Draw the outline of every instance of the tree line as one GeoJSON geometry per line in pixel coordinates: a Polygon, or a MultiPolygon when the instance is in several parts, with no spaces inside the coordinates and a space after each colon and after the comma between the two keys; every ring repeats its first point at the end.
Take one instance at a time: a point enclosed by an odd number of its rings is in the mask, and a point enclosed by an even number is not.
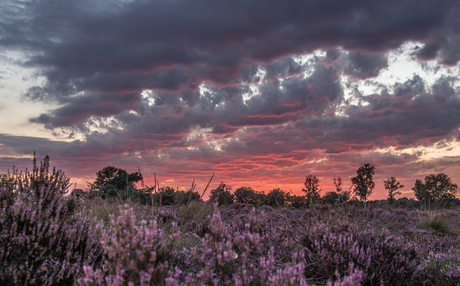
{"type": "MultiPolygon", "coordinates": [[[[211,190],[209,199],[219,205],[228,205],[234,203],[244,203],[256,206],[268,205],[273,207],[277,207],[289,205],[295,208],[310,207],[316,204],[332,204],[355,203],[359,201],[366,207],[369,198],[375,188],[374,178],[376,167],[368,163],[359,167],[355,176],[351,178],[351,187],[345,190],[343,186],[343,181],[340,177],[332,179],[336,190],[327,192],[321,197],[322,188],[318,177],[311,174],[307,176],[302,187],[303,195],[295,195],[290,191],[284,191],[279,188],[273,189],[267,193],[255,191],[250,187],[240,187],[233,192],[231,186],[221,182],[217,188],[211,190]]],[[[99,197],[110,199],[116,198],[123,200],[128,199],[146,204],[159,205],[170,205],[185,204],[189,202],[202,200],[207,187],[201,195],[196,191],[194,182],[188,191],[181,191],[168,186],[159,187],[155,176],[155,184],[152,188],[144,186],[142,172],[129,173],[125,170],[111,166],[107,166],[96,173],[96,180],[92,183],[88,183],[88,190],[77,189],[73,191],[74,195],[88,198],[99,197]],[[140,182],[142,187],[136,186],[140,182]]],[[[427,209],[435,207],[448,206],[459,199],[455,198],[457,185],[453,183],[450,177],[443,173],[427,175],[424,181],[417,179],[412,189],[418,202],[418,206],[427,209]]],[[[394,176],[383,181],[384,186],[387,191],[388,197],[386,203],[393,206],[396,201],[396,196],[401,194],[400,189],[404,187],[394,176]]]]}

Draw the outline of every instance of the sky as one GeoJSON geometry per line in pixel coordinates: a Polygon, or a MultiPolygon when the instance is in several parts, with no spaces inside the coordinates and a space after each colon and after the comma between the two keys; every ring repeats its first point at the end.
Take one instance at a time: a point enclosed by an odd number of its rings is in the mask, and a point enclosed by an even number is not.
{"type": "Polygon", "coordinates": [[[265,192],[278,187],[299,196],[306,176],[312,174],[319,178],[324,193],[333,190],[333,178],[342,177],[346,189],[359,166],[369,163],[376,167],[374,180],[376,187],[370,199],[384,199],[387,195],[382,182],[394,175],[404,186],[402,196],[413,197],[411,190],[416,179],[442,172],[450,176],[454,183],[460,184],[460,1],[448,0],[425,1],[405,0],[370,1],[360,0],[99,0],[2,0],[0,7],[0,172],[5,173],[14,166],[19,169],[31,168],[31,158],[35,150],[38,160],[49,154],[52,164],[63,170],[81,189],[94,180],[96,172],[106,166],[114,166],[134,173],[140,168],[146,185],[152,185],[155,173],[160,184],[189,189],[194,179],[200,193],[214,172],[211,189],[223,182],[235,188],[246,186],[265,192]]]}

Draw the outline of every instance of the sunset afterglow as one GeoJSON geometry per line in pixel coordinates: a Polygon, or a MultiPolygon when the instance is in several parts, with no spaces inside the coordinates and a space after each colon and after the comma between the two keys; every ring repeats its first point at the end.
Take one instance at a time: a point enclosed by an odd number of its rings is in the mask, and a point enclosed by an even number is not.
{"type": "Polygon", "coordinates": [[[154,172],[162,185],[189,189],[194,178],[200,193],[215,172],[211,189],[223,181],[234,189],[244,186],[266,192],[277,187],[299,195],[306,176],[312,174],[319,178],[324,192],[334,189],[333,178],[342,177],[346,189],[359,166],[368,163],[376,166],[374,200],[387,198],[382,182],[394,175],[404,186],[402,196],[413,197],[411,190],[415,181],[433,173],[444,172],[460,185],[460,7],[457,1],[338,1],[310,0],[306,1],[242,0],[230,1],[186,0],[168,1],[15,1],[5,0],[0,8],[0,173],[15,166],[20,169],[30,168],[34,150],[39,160],[49,154],[52,164],[61,169],[81,188],[94,181],[96,172],[106,166],[114,166],[134,173],[139,167],[147,185],[153,185],[154,172]]]}

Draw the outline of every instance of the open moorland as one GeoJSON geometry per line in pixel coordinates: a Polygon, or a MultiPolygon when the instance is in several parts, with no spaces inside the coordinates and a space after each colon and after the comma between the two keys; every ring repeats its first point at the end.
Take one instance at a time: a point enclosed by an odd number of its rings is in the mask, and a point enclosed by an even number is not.
{"type": "Polygon", "coordinates": [[[365,208],[363,202],[344,197],[342,193],[312,200],[312,196],[292,196],[277,189],[265,195],[247,188],[234,191],[222,184],[210,192],[210,200],[202,201],[203,195],[195,191],[193,184],[188,192],[166,188],[148,187],[138,188],[133,184],[143,178],[140,173],[126,174],[114,167],[110,176],[99,171],[96,181],[85,190],[72,190],[68,179],[61,170],[49,170],[49,159],[47,158],[28,172],[14,172],[1,175],[0,198],[0,285],[460,285],[460,210],[451,202],[428,202],[421,200],[396,200],[390,204],[369,201],[365,208]]]}

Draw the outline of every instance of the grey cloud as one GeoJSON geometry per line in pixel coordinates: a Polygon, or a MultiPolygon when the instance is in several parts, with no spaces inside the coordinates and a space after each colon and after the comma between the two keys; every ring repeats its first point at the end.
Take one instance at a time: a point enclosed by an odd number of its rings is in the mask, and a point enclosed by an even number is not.
{"type": "Polygon", "coordinates": [[[238,65],[243,59],[257,58],[265,61],[295,53],[299,53],[329,46],[344,46],[351,49],[367,49],[384,51],[410,39],[423,40],[431,30],[441,27],[452,7],[450,1],[438,1],[435,5],[428,2],[416,6],[410,1],[392,1],[383,3],[369,3],[361,1],[251,1],[216,2],[204,0],[192,3],[186,1],[165,2],[153,1],[134,1],[112,12],[98,9],[99,13],[90,12],[105,2],[92,2],[48,1],[39,3],[11,13],[25,13],[26,17],[1,22],[6,32],[20,28],[20,32],[4,35],[0,43],[6,46],[42,48],[44,53],[37,53],[28,61],[29,65],[51,66],[60,70],[69,69],[75,77],[83,77],[99,72],[108,73],[137,70],[149,71],[153,68],[175,65],[186,65],[202,63],[224,66],[238,65]]]}
{"type": "Polygon", "coordinates": [[[388,67],[388,61],[385,55],[367,55],[360,52],[356,52],[350,53],[348,55],[349,64],[345,67],[345,73],[360,79],[364,79],[378,76],[379,72],[384,68],[388,67]]]}
{"type": "Polygon", "coordinates": [[[454,66],[459,62],[460,58],[460,37],[456,35],[452,36],[447,39],[447,43],[444,45],[440,51],[441,63],[450,66],[454,66]]]}
{"type": "MultiPolygon", "coordinates": [[[[178,160],[177,167],[200,163],[197,169],[204,170],[212,163],[222,167],[223,156],[234,162],[257,154],[266,166],[281,164],[287,168],[297,168],[302,160],[346,155],[350,153],[394,146],[399,149],[428,145],[458,137],[460,107],[458,90],[454,88],[454,78],[441,77],[433,86],[429,86],[418,76],[385,88],[386,92],[353,98],[364,104],[356,106],[347,105],[339,78],[342,72],[360,80],[375,77],[389,64],[385,53],[408,41],[420,41],[424,47],[414,52],[420,61],[436,60],[445,65],[456,65],[460,59],[458,33],[459,5],[454,1],[338,1],[311,0],[307,1],[247,0],[225,1],[129,1],[28,1],[23,8],[12,1],[0,4],[0,49],[24,52],[20,64],[36,69],[38,76],[44,76],[46,84],[29,89],[25,97],[34,100],[57,102],[59,107],[29,120],[49,128],[68,127],[85,135],[85,141],[62,142],[5,136],[0,139],[20,153],[28,155],[32,147],[43,153],[50,152],[61,158],[89,158],[101,164],[110,158],[127,162],[134,152],[141,152],[144,158],[155,158],[150,164],[171,164],[156,153],[161,151],[178,160]],[[209,146],[206,138],[190,136],[195,128],[210,128],[211,132],[205,135],[222,141],[219,152],[209,146]],[[257,74],[259,67],[268,73],[265,80],[258,86],[260,93],[245,101],[242,97],[250,91],[248,85],[259,81],[257,74]],[[314,57],[310,62],[299,64],[292,56],[311,52],[317,49],[327,50],[326,57],[314,57]],[[93,124],[106,129],[107,133],[91,132],[85,124],[93,124]],[[344,116],[336,116],[334,108],[342,103],[344,116]],[[153,105],[139,94],[148,89],[153,105]],[[209,91],[201,95],[198,89],[199,84],[205,84],[209,91]],[[103,119],[113,117],[114,125],[103,119]],[[267,154],[273,155],[276,159],[264,158],[267,154]]],[[[410,156],[395,158],[388,155],[379,159],[382,163],[409,164],[418,158],[410,156]]],[[[247,168],[257,169],[257,162],[249,162],[247,168]]]]}
{"type": "Polygon", "coordinates": [[[416,54],[419,59],[427,61],[428,60],[432,60],[436,58],[439,50],[441,47],[441,45],[437,43],[426,44],[422,49],[417,50],[416,54]]]}
{"type": "MultiPolygon", "coordinates": [[[[213,1],[207,0],[193,1],[132,1],[128,3],[108,1],[54,1],[26,2],[23,8],[8,1],[2,11],[0,47],[24,51],[23,65],[37,69],[47,80],[46,85],[31,88],[25,97],[36,100],[55,101],[61,104],[70,104],[71,98],[82,93],[87,94],[109,93],[114,94],[139,93],[146,89],[173,92],[194,91],[201,82],[211,82],[219,86],[238,85],[240,80],[250,79],[244,74],[248,66],[264,65],[271,78],[292,76],[301,72],[301,66],[288,57],[320,49],[330,50],[325,61],[334,62],[338,52],[333,48],[342,47],[349,52],[350,65],[344,71],[358,78],[374,77],[388,63],[382,54],[410,40],[432,42],[432,34],[442,31],[447,41],[440,46],[440,54],[445,64],[453,64],[457,59],[457,41],[449,29],[455,26],[455,16],[459,14],[455,4],[449,1],[424,2],[416,5],[411,0],[399,1],[369,2],[360,0],[346,1],[296,1],[213,1]]],[[[85,120],[94,112],[89,112],[87,117],[78,120],[61,118],[62,124],[72,124],[85,120]]],[[[113,112],[105,112],[109,116],[121,113],[125,108],[114,108],[113,112]]]]}
{"type": "Polygon", "coordinates": [[[64,106],[58,108],[52,111],[51,115],[49,114],[42,114],[35,118],[30,119],[30,123],[40,123],[45,124],[45,127],[52,129],[57,127],[70,126],[74,126],[86,121],[90,116],[101,117],[109,117],[120,113],[124,110],[131,110],[136,108],[141,97],[141,95],[137,93],[132,93],[130,94],[89,94],[81,95],[69,98],[64,106]]]}

